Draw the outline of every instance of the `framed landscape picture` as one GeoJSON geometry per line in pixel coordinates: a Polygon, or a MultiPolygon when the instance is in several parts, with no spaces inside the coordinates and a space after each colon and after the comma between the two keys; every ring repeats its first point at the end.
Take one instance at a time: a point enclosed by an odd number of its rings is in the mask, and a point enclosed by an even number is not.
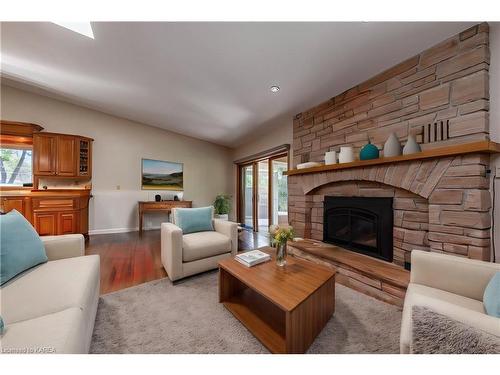
{"type": "Polygon", "coordinates": [[[142,190],[164,190],[183,191],[183,164],[174,162],[146,159],[142,159],[142,169],[141,173],[142,177],[142,190]]]}

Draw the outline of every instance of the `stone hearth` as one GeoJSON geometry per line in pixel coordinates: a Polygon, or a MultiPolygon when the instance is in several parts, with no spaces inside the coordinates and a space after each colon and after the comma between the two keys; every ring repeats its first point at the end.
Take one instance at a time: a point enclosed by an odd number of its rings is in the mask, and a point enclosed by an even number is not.
{"type": "Polygon", "coordinates": [[[344,249],[334,245],[326,244],[322,242],[313,240],[302,240],[288,243],[289,251],[291,255],[312,261],[314,262],[336,270],[336,282],[388,303],[399,306],[403,306],[404,298],[410,277],[410,272],[394,264],[383,261],[344,249]]]}

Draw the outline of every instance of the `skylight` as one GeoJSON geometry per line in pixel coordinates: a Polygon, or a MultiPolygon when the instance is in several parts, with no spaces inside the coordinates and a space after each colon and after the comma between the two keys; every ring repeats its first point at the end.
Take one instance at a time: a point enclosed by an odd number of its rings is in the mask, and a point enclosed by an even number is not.
{"type": "Polygon", "coordinates": [[[70,30],[90,38],[94,40],[94,36],[91,24],[90,22],[53,22],[53,23],[70,30]]]}

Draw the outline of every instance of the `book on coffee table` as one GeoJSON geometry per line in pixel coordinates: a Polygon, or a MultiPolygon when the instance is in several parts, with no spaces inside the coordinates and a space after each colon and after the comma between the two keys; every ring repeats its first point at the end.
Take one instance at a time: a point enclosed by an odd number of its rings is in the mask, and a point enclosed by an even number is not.
{"type": "Polygon", "coordinates": [[[253,266],[267,261],[271,259],[271,256],[268,254],[258,250],[253,250],[248,252],[247,252],[236,255],[235,259],[239,262],[248,267],[252,267],[253,266]]]}

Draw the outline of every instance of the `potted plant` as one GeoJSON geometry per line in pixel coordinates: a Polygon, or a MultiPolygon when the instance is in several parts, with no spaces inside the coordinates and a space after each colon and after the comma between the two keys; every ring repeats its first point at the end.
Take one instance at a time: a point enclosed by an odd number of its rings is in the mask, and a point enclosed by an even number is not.
{"type": "Polygon", "coordinates": [[[269,229],[270,234],[272,237],[272,244],[276,249],[276,262],[278,266],[282,266],[286,265],[287,251],[287,241],[293,240],[294,236],[294,231],[292,227],[288,225],[271,225],[269,229]]]}
{"type": "Polygon", "coordinates": [[[228,215],[231,209],[231,196],[226,194],[219,194],[216,198],[213,205],[215,210],[215,217],[222,220],[228,220],[228,215]]]}

